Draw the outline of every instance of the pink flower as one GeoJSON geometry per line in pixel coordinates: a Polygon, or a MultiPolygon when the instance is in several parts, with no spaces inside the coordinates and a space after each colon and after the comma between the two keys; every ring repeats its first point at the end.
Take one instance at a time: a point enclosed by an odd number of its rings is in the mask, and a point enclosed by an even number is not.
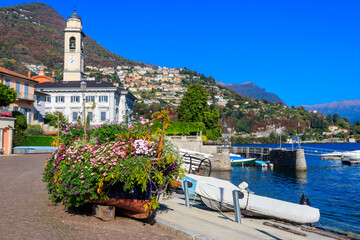
{"type": "Polygon", "coordinates": [[[104,176],[108,175],[105,173],[107,172],[103,173],[103,177],[104,176]]]}
{"type": "Polygon", "coordinates": [[[91,175],[92,176],[95,174],[92,172],[91,175]]]}

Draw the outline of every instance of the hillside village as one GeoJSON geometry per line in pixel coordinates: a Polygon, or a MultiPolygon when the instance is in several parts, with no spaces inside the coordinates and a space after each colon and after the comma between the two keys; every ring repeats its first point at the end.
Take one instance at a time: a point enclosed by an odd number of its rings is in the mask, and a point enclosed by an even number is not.
{"type": "MultiPolygon", "coordinates": [[[[187,88],[192,84],[201,84],[210,94],[208,102],[212,109],[218,109],[220,116],[219,123],[222,127],[225,122],[232,134],[244,139],[249,138],[253,139],[270,138],[272,133],[279,134],[279,129],[283,129],[288,136],[294,136],[297,132],[297,124],[300,123],[300,134],[303,141],[321,141],[325,139],[344,140],[350,136],[360,134],[359,124],[357,123],[352,127],[347,119],[337,117],[336,121],[316,112],[307,112],[301,107],[290,107],[280,102],[272,102],[265,99],[255,99],[241,95],[230,89],[216,84],[215,79],[184,68],[174,68],[160,67],[128,60],[110,52],[95,42],[89,37],[85,37],[85,66],[83,76],[86,81],[101,81],[106,82],[131,92],[137,99],[134,105],[134,114],[128,113],[129,117],[135,119],[142,117],[149,117],[154,110],[152,106],[171,108],[176,111],[187,88]],[[135,110],[141,104],[141,111],[135,110]]],[[[34,4],[26,4],[27,11],[24,7],[14,7],[8,10],[3,10],[0,15],[0,19],[6,19],[6,31],[7,41],[0,42],[6,50],[0,54],[2,66],[10,70],[16,65],[20,65],[32,73],[27,76],[32,77],[42,72],[55,82],[64,79],[62,70],[63,48],[62,37],[65,20],[52,9],[45,5],[34,4]],[[33,32],[40,27],[47,29],[32,37],[36,43],[27,46],[26,35],[19,37],[19,33],[33,32]],[[50,49],[54,56],[50,56],[37,48],[50,49]],[[44,38],[44,34],[51,34],[51,39],[44,38]],[[18,28],[23,26],[25,30],[20,32],[18,28]],[[31,55],[34,51],[38,55],[31,55]],[[32,49],[35,45],[37,49],[32,49]]]]}

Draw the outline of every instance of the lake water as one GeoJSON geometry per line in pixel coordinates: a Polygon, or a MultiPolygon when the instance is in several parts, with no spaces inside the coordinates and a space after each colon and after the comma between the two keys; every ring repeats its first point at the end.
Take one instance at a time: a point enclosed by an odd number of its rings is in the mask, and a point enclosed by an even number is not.
{"type": "MultiPolygon", "coordinates": [[[[348,231],[360,234],[360,165],[352,165],[350,166],[342,164],[341,161],[321,160],[321,157],[306,155],[306,158],[308,171],[304,173],[278,169],[270,170],[258,168],[253,166],[233,168],[232,172],[218,172],[212,173],[212,176],[228,180],[237,185],[244,181],[249,184],[249,189],[259,195],[270,197],[291,202],[298,203],[300,195],[303,193],[309,198],[312,206],[320,209],[320,225],[324,226],[331,229],[348,231]]],[[[342,143],[340,144],[302,144],[302,146],[307,147],[341,150],[360,150],[360,143],[342,143]]],[[[237,145],[241,146],[274,147],[279,147],[279,145],[237,145]]],[[[291,145],[284,145],[284,147],[291,147],[291,145]]]]}

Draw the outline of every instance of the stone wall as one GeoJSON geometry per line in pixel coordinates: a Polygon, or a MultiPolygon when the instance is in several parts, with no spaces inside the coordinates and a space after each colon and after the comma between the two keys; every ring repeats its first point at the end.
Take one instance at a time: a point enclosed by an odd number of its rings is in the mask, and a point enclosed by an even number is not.
{"type": "Polygon", "coordinates": [[[225,150],[219,151],[219,146],[209,145],[203,145],[201,134],[197,136],[166,136],[166,139],[170,141],[172,144],[178,148],[199,152],[207,154],[212,154],[213,158],[211,159],[212,169],[216,171],[217,170],[231,170],[229,151],[228,150],[224,151],[225,150]]]}
{"type": "Polygon", "coordinates": [[[279,150],[275,149],[271,151],[269,156],[268,159],[276,167],[287,169],[293,169],[297,171],[307,171],[307,167],[305,158],[304,151],[303,149],[298,149],[294,151],[290,150],[279,150]]]}

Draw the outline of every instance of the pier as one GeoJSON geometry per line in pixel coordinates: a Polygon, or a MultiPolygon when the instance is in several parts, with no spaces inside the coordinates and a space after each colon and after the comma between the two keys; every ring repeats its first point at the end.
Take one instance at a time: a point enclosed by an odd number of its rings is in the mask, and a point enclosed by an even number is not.
{"type": "Polygon", "coordinates": [[[251,147],[230,147],[230,152],[247,158],[256,158],[263,161],[268,161],[276,167],[280,168],[291,169],[298,171],[307,171],[307,166],[306,162],[304,149],[300,149],[290,150],[282,148],[273,148],[251,147]]]}

